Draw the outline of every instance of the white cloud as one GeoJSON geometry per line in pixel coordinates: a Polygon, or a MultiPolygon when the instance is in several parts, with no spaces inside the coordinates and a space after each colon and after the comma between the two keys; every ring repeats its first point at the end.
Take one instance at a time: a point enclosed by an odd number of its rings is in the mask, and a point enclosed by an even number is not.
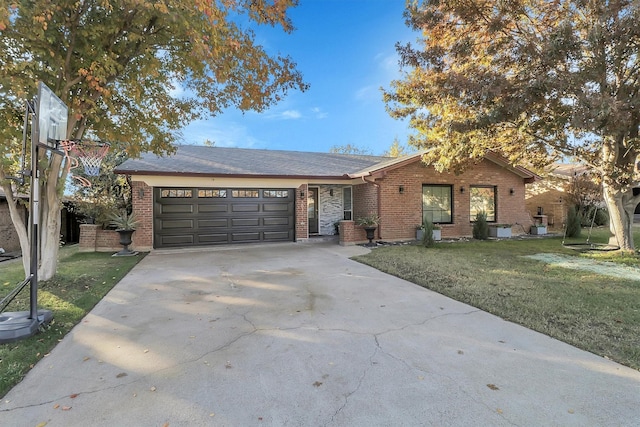
{"type": "Polygon", "coordinates": [[[321,108],[317,107],[313,107],[311,110],[314,115],[316,119],[324,119],[328,117],[328,113],[321,110],[321,108]]]}
{"type": "Polygon", "coordinates": [[[286,119],[298,119],[302,117],[302,115],[299,111],[295,110],[286,110],[280,114],[281,118],[286,119]]]}
{"type": "Polygon", "coordinates": [[[250,130],[245,126],[241,125],[234,121],[228,121],[217,118],[210,120],[202,120],[196,121],[187,126],[183,131],[184,139],[184,143],[191,144],[201,145],[207,140],[214,142],[215,146],[222,147],[253,148],[264,148],[267,143],[251,135],[250,130]]]}

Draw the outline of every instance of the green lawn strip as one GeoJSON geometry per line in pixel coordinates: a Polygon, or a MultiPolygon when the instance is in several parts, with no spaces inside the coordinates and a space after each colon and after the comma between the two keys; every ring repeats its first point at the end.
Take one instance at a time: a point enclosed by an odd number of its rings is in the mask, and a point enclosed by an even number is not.
{"type": "Polygon", "coordinates": [[[640,281],[624,280],[589,272],[555,267],[523,256],[538,253],[560,253],[566,256],[606,258],[606,260],[631,265],[633,259],[638,267],[639,257],[580,253],[561,246],[561,238],[441,243],[432,248],[413,245],[381,247],[366,255],[353,258],[358,261],[493,314],[633,368],[640,369],[640,281]]]}
{"type": "MultiPolygon", "coordinates": [[[[112,257],[110,253],[79,253],[78,246],[61,247],[57,272],[53,279],[39,282],[38,308],[51,310],[54,316],[53,321],[34,336],[16,342],[0,344],[0,396],[3,396],[24,377],[30,368],[39,360],[46,356],[55,346],[145,255],[141,254],[134,257],[112,257]]],[[[0,264],[0,297],[7,295],[25,275],[20,260],[0,264]]],[[[4,311],[29,311],[29,289],[27,286],[4,311]]]]}

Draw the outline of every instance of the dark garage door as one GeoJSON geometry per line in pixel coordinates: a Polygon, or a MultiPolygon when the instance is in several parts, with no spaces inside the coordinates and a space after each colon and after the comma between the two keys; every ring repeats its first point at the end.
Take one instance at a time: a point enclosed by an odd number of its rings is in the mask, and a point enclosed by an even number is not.
{"type": "Polygon", "coordinates": [[[294,189],[242,189],[220,188],[165,188],[155,187],[154,192],[154,247],[159,248],[212,245],[233,243],[254,242],[294,241],[294,189]]]}

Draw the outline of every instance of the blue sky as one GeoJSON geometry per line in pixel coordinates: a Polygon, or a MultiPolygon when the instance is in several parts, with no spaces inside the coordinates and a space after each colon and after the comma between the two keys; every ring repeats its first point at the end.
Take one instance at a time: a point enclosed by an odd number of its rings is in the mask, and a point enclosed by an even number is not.
{"type": "Polygon", "coordinates": [[[254,27],[257,41],[270,53],[281,53],[293,57],[310,88],[305,92],[292,91],[282,102],[262,113],[249,112],[243,113],[231,108],[213,119],[194,122],[183,130],[184,143],[201,145],[207,139],[215,142],[216,146],[284,150],[327,152],[332,146],[349,144],[368,149],[374,154],[382,154],[393,142],[396,137],[404,144],[410,131],[406,123],[391,118],[385,110],[380,87],[389,88],[391,80],[401,77],[395,46],[395,42],[414,42],[418,35],[405,26],[403,15],[405,0],[300,0],[300,5],[289,12],[296,29],[291,35],[268,27],[254,27]]]}

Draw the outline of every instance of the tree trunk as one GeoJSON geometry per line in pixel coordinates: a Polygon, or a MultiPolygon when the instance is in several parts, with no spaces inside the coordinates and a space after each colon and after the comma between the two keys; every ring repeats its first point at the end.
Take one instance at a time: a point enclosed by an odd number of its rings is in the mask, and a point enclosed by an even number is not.
{"type": "Polygon", "coordinates": [[[609,213],[610,234],[609,245],[619,246],[622,251],[635,251],[633,235],[633,223],[635,206],[640,202],[640,197],[636,196],[634,198],[632,188],[625,192],[616,190],[603,183],[603,194],[609,213]]]}
{"type": "Polygon", "coordinates": [[[61,214],[61,197],[64,187],[65,177],[60,177],[60,172],[63,161],[63,156],[52,154],[50,158],[50,162],[49,167],[46,171],[46,178],[42,184],[41,195],[41,216],[39,238],[40,236],[40,262],[38,272],[38,276],[40,280],[49,280],[56,274],[59,247],[61,222],[60,218],[61,214]],[[58,189],[58,185],[62,185],[63,189],[58,189]]]}

